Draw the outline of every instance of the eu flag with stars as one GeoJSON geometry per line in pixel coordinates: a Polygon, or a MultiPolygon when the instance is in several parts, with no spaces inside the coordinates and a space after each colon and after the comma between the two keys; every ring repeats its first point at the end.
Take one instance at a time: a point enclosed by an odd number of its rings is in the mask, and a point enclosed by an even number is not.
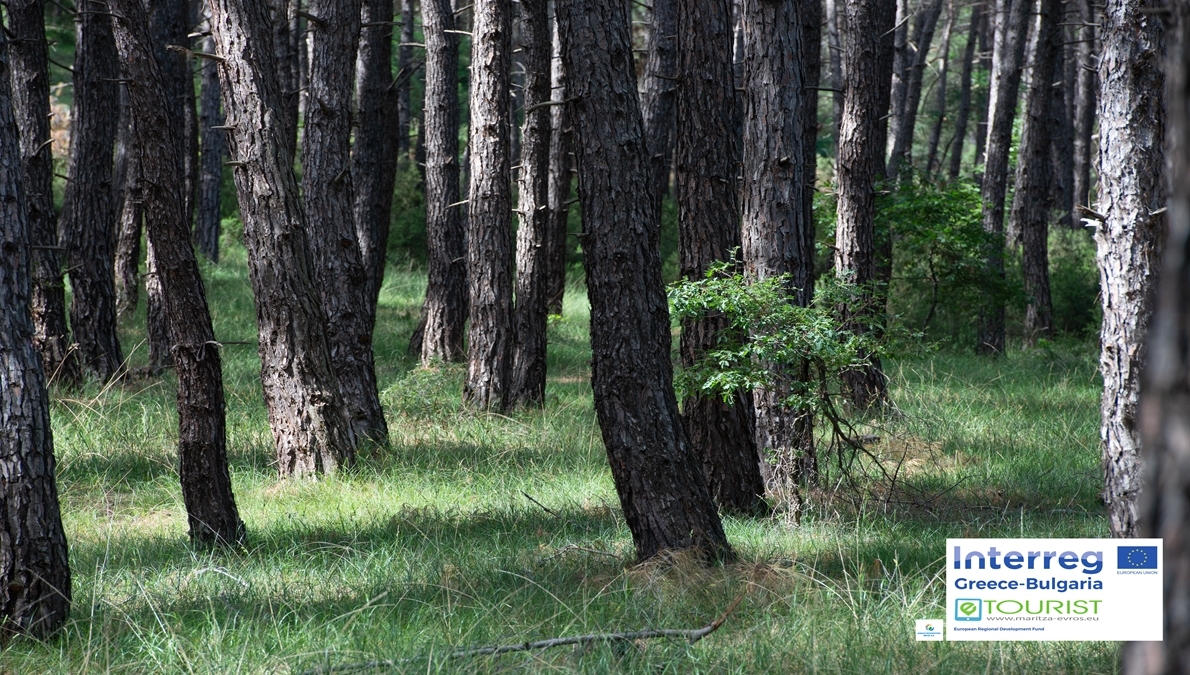
{"type": "Polygon", "coordinates": [[[1158,546],[1118,546],[1118,554],[1117,569],[1123,570],[1132,569],[1158,569],[1158,546]]]}

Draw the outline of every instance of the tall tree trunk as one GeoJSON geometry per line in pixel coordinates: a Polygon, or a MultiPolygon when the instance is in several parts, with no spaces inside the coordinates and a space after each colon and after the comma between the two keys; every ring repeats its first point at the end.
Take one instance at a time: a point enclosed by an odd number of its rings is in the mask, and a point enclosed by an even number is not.
{"type": "Polygon", "coordinates": [[[837,150],[839,140],[839,129],[841,121],[844,103],[843,47],[840,28],[846,16],[841,17],[838,9],[843,0],[826,0],[825,7],[828,36],[827,45],[829,54],[830,84],[832,90],[832,132],[833,144],[837,150]]]}
{"type": "MultiPolygon", "coordinates": [[[[849,42],[846,54],[847,81],[839,150],[836,192],[838,196],[835,263],[836,274],[857,286],[856,293],[844,310],[844,322],[853,330],[862,330],[863,314],[880,311],[872,284],[877,281],[874,223],[874,183],[878,176],[879,158],[883,156],[883,146],[875,143],[879,136],[875,129],[879,127],[882,107],[878,101],[881,51],[880,32],[876,27],[887,8],[880,6],[890,0],[847,0],[849,42]]],[[[864,408],[887,401],[887,387],[879,359],[874,355],[863,355],[871,361],[868,367],[848,371],[844,376],[850,399],[857,407],[864,408]]]]}
{"type": "Polygon", "coordinates": [[[551,31],[547,0],[521,0],[523,59],[525,70],[524,101],[524,125],[520,165],[519,196],[519,222],[516,251],[516,300],[511,401],[522,405],[542,406],[546,386],[548,253],[550,215],[548,201],[551,119],[551,31]]]}
{"type": "Polygon", "coordinates": [[[1006,345],[1004,299],[1002,290],[1004,275],[1003,247],[1004,207],[1012,129],[1021,78],[1022,60],[1027,35],[1027,21],[1032,9],[1032,0],[997,0],[995,37],[988,114],[988,126],[984,172],[981,184],[983,230],[991,237],[985,255],[985,267],[990,271],[995,283],[984,295],[981,303],[977,352],[999,354],[1004,352],[1006,345]]]}
{"type": "Polygon", "coordinates": [[[139,303],[140,265],[142,257],[142,210],[139,194],[139,160],[131,150],[132,143],[129,118],[131,114],[127,93],[121,87],[120,106],[114,173],[117,222],[114,269],[117,297],[117,315],[122,316],[132,315],[139,303]]]}
{"type": "Polygon", "coordinates": [[[1091,182],[1091,169],[1094,162],[1092,155],[1093,142],[1092,137],[1097,106],[1098,66],[1093,49],[1096,37],[1096,24],[1094,6],[1092,0],[1080,0],[1078,4],[1081,23],[1077,47],[1078,77],[1076,85],[1074,135],[1073,199],[1077,205],[1089,205],[1091,182]]]}
{"type": "Polygon", "coordinates": [[[422,0],[423,29],[426,46],[426,77],[423,133],[426,147],[425,167],[428,280],[421,322],[411,342],[410,350],[419,352],[423,363],[439,360],[451,362],[463,360],[463,341],[468,309],[467,264],[467,244],[459,201],[459,162],[458,39],[455,31],[455,22],[450,0],[422,0]]]}
{"type": "Polygon", "coordinates": [[[12,78],[12,103],[20,134],[19,144],[24,180],[24,195],[27,211],[32,281],[31,304],[34,346],[40,355],[43,369],[50,381],[74,382],[79,376],[77,361],[72,351],[66,321],[66,307],[52,190],[53,162],[50,134],[48,59],[44,16],[45,0],[11,0],[6,5],[9,31],[12,38],[7,47],[12,78]]]}
{"type": "MultiPolygon", "coordinates": [[[[226,157],[226,131],[220,128],[224,123],[224,117],[221,107],[221,92],[216,62],[205,58],[201,64],[201,103],[200,108],[201,130],[201,162],[199,182],[199,195],[195,239],[198,249],[213,262],[218,262],[221,227],[223,163],[226,157]]],[[[201,52],[213,53],[215,49],[213,38],[207,37],[202,40],[201,52]]]]}
{"type": "MultiPolygon", "coordinates": [[[[1001,18],[1001,9],[1006,17],[1010,4],[987,0],[979,30],[979,67],[984,73],[989,84],[987,88],[980,87],[979,94],[976,99],[975,108],[977,112],[977,119],[975,133],[975,166],[980,167],[985,165],[991,94],[991,82],[993,69],[994,39],[995,27],[1005,18],[1001,18]]],[[[977,173],[977,178],[982,182],[982,175],[977,173]]]]}
{"type": "Polygon", "coordinates": [[[410,130],[412,115],[411,93],[412,83],[414,24],[415,17],[414,0],[400,0],[401,18],[400,44],[398,48],[398,74],[410,74],[405,79],[398,82],[396,88],[398,114],[397,119],[396,144],[398,158],[408,158],[410,147],[410,130]]]}
{"type": "Polygon", "coordinates": [[[17,632],[43,640],[58,631],[67,620],[71,599],[71,581],[55,480],[55,462],[46,379],[34,341],[36,334],[30,311],[31,287],[30,251],[32,238],[27,217],[21,165],[10,159],[20,156],[20,135],[11,105],[14,96],[10,87],[9,44],[4,28],[0,25],[0,158],[0,224],[0,383],[0,469],[0,597],[0,641],[17,632]]]}
{"type": "MultiPolygon", "coordinates": [[[[1140,379],[1146,358],[1144,342],[1150,321],[1163,244],[1164,219],[1156,213],[1166,205],[1163,150],[1165,81],[1161,60],[1165,42],[1161,17],[1145,12],[1139,0],[1112,0],[1105,5],[1100,18],[1103,43],[1099,72],[1099,183],[1096,210],[1105,217],[1095,234],[1100,272],[1103,315],[1100,367],[1104,382],[1101,430],[1102,463],[1105,475],[1104,497],[1113,536],[1130,537],[1138,535],[1137,498],[1141,488],[1140,428],[1136,409],[1140,379]]],[[[1175,161],[1180,161],[1184,146],[1174,146],[1175,161]]],[[[1182,213],[1173,215],[1170,223],[1181,226],[1182,213]]],[[[1174,242],[1173,257],[1180,255],[1182,242],[1174,242]]],[[[1180,105],[1181,90],[1174,90],[1173,98],[1180,105]]],[[[1151,371],[1165,378],[1162,367],[1151,371]]],[[[1182,279],[1175,270],[1168,279],[1182,279]]]]}
{"type": "Polygon", "coordinates": [[[302,475],[329,472],[354,461],[354,439],[347,418],[338,400],[338,387],[326,331],[326,316],[320,303],[305,214],[299,193],[285,127],[273,121],[284,119],[283,98],[276,77],[275,54],[270,50],[268,12],[263,0],[217,0],[212,3],[212,32],[217,43],[226,116],[231,129],[231,149],[249,259],[249,274],[256,300],[263,389],[277,450],[279,471],[284,475],[302,475]]]}
{"type": "Polygon", "coordinates": [[[512,279],[513,253],[511,249],[510,118],[511,3],[500,0],[479,0],[474,6],[474,26],[472,30],[472,75],[470,90],[470,184],[468,196],[467,256],[469,289],[468,367],[463,400],[483,409],[501,410],[508,404],[510,389],[512,334],[512,279]]]}
{"type": "MultiPolygon", "coordinates": [[[[891,119],[893,110],[893,84],[896,32],[893,24],[899,25],[896,0],[882,0],[878,6],[878,13],[874,19],[875,23],[866,29],[873,30],[878,34],[880,59],[875,80],[876,92],[875,104],[878,113],[871,142],[876,149],[873,167],[874,182],[879,182],[888,176],[885,149],[888,145],[891,119]]],[[[876,281],[885,289],[891,283],[893,260],[893,243],[891,229],[884,228],[874,233],[876,281]]],[[[848,69],[845,56],[844,70],[848,69]]],[[[848,86],[845,81],[844,90],[848,86]]]]}
{"type": "Polygon", "coordinates": [[[71,159],[59,229],[67,251],[67,261],[72,291],[70,321],[83,372],[86,376],[106,381],[123,369],[123,357],[117,335],[114,278],[115,215],[113,185],[113,157],[118,121],[118,102],[116,52],[111,30],[111,15],[104,0],[83,0],[76,24],[76,53],[74,71],[74,104],[72,115],[71,159]]]}
{"type": "Polygon", "coordinates": [[[947,98],[947,81],[950,62],[949,58],[952,33],[956,11],[953,0],[948,0],[946,9],[947,20],[943,35],[942,45],[940,51],[941,66],[938,77],[935,108],[936,112],[935,122],[929,139],[925,174],[933,175],[944,124],[946,118],[947,98]]]}
{"type": "Polygon", "coordinates": [[[575,142],[584,228],[583,246],[591,309],[592,381],[596,411],[617,492],[639,559],[646,560],[665,550],[696,549],[707,559],[726,560],[734,556],[682,424],[673,391],[669,315],[661,273],[658,222],[634,71],[628,8],[622,0],[556,0],[559,31],[575,123],[575,142]]]}
{"type": "Polygon", "coordinates": [[[1035,26],[1034,48],[1029,60],[1029,85],[1026,93],[1011,215],[1010,231],[1020,232],[1023,252],[1023,272],[1027,302],[1025,321],[1025,337],[1028,344],[1035,344],[1037,339],[1051,337],[1053,332],[1048,263],[1048,228],[1054,188],[1050,166],[1052,85],[1056,73],[1055,62],[1062,47],[1062,32],[1060,26],[1061,0],[1040,0],[1038,17],[1035,26]]]}
{"type": "Polygon", "coordinates": [[[141,0],[112,0],[112,8],[119,17],[113,24],[123,72],[128,77],[133,150],[141,159],[141,196],[144,206],[147,234],[158,259],[157,267],[178,380],[177,393],[180,477],[192,544],[203,547],[238,544],[244,537],[244,523],[240,520],[233,496],[226,455],[225,403],[220,359],[201,278],[185,219],[185,175],[178,172],[185,146],[176,131],[181,124],[171,97],[169,78],[152,49],[148,23],[141,9],[141,0]]]}
{"type": "Polygon", "coordinates": [[[910,167],[912,163],[912,148],[919,104],[921,98],[924,71],[928,61],[928,55],[942,7],[942,0],[923,0],[915,17],[910,45],[912,53],[906,57],[908,69],[903,103],[899,111],[894,108],[890,122],[890,132],[893,137],[888,168],[888,176],[897,177],[901,171],[910,167]]]}
{"type": "MultiPolygon", "coordinates": [[[[932,0],[894,0],[895,8],[895,24],[890,35],[893,44],[892,51],[890,93],[887,123],[880,125],[886,128],[887,134],[884,139],[886,144],[881,151],[881,163],[885,162],[892,149],[892,144],[896,139],[908,92],[908,84],[915,52],[911,49],[910,30],[919,5],[932,0]]],[[[886,175],[881,170],[880,175],[886,175]]]]}
{"type": "MultiPolygon", "coordinates": [[[[1136,522],[1136,536],[1163,538],[1163,642],[1130,642],[1123,644],[1121,672],[1125,675],[1172,675],[1190,671],[1190,564],[1190,544],[1186,537],[1186,516],[1190,511],[1190,317],[1190,123],[1190,7],[1185,3],[1170,3],[1171,17],[1139,15],[1140,2],[1108,2],[1103,12],[1104,58],[1100,76],[1104,107],[1124,115],[1101,123],[1101,168],[1111,172],[1101,174],[1101,197],[1118,194],[1121,178],[1145,199],[1127,199],[1131,220],[1107,218],[1124,227],[1128,239],[1156,235],[1168,221],[1168,241],[1163,255],[1151,331],[1142,330],[1130,336],[1130,350],[1151,353],[1140,387],[1139,420],[1135,418],[1137,395],[1135,380],[1119,392],[1130,405],[1129,427],[1118,427],[1132,437],[1126,455],[1132,455],[1130,472],[1136,480],[1136,441],[1143,445],[1143,486],[1131,486],[1140,492],[1135,517],[1126,516],[1123,523],[1136,522]],[[1149,216],[1144,210],[1161,189],[1157,171],[1135,174],[1125,168],[1134,165],[1140,172],[1161,167],[1161,134],[1147,138],[1160,127],[1160,118],[1152,118],[1164,108],[1168,117],[1169,209],[1166,216],[1149,216]],[[1105,157],[1126,158],[1117,152],[1117,134],[1123,132],[1129,144],[1146,138],[1138,163],[1109,166],[1105,157]],[[1167,100],[1161,106],[1161,90],[1139,88],[1157,80],[1162,65],[1168,77],[1167,100]],[[1144,60],[1121,72],[1107,72],[1130,54],[1144,53],[1144,60]],[[1169,28],[1168,57],[1160,64],[1163,20],[1169,28]],[[1123,121],[1143,117],[1146,131],[1130,129],[1123,121]],[[1143,111],[1119,106],[1129,100],[1143,104],[1143,111]]],[[[1113,533],[1117,532],[1117,507],[1111,504],[1113,533]]],[[[1129,360],[1129,377],[1135,376],[1131,354],[1116,354],[1129,360]]],[[[1104,421],[1108,421],[1108,393],[1105,389],[1104,421]]],[[[1129,281],[1141,280],[1124,268],[1129,281]]],[[[1135,302],[1116,310],[1136,308],[1135,302]]],[[[1146,254],[1143,265],[1153,260],[1146,254]]]]}
{"type": "MultiPolygon", "coordinates": [[[[154,375],[159,375],[166,369],[172,366],[172,357],[163,290],[160,282],[155,250],[151,240],[146,240],[146,273],[145,277],[146,301],[146,326],[149,349],[149,372],[154,375]]],[[[141,193],[143,186],[138,173],[138,182],[134,196],[137,202],[142,202],[141,193]]],[[[143,217],[143,204],[139,204],[135,212],[138,220],[143,217]]]]}
{"type": "MultiPolygon", "coordinates": [[[[326,329],[341,402],[356,438],[382,444],[387,441],[387,427],[378,395],[372,341],[374,318],[371,299],[376,282],[368,273],[361,256],[354,211],[356,204],[351,162],[352,102],[357,52],[360,41],[361,1],[357,0],[312,0],[309,5],[310,24],[310,61],[303,143],[303,192],[315,277],[327,322],[326,329]]],[[[377,189],[392,194],[392,183],[377,189]]]]}
{"type": "Polygon", "coordinates": [[[652,0],[652,18],[648,36],[648,53],[645,67],[641,104],[650,163],[650,173],[654,188],[654,197],[659,214],[664,195],[668,192],[673,143],[673,130],[675,118],[677,55],[677,0],[652,0]]]}
{"type": "Polygon", "coordinates": [[[1074,217],[1073,176],[1074,151],[1073,144],[1073,89],[1077,75],[1072,67],[1074,50],[1069,38],[1074,31],[1070,31],[1064,5],[1059,11],[1059,44],[1054,57],[1054,81],[1050,91],[1052,99],[1049,107],[1050,161],[1052,188],[1051,218],[1056,226],[1062,229],[1075,229],[1077,221],[1074,217]]]}
{"type": "Polygon", "coordinates": [[[982,22],[986,21],[982,3],[977,3],[972,6],[967,41],[965,46],[961,76],[959,107],[957,113],[948,176],[952,180],[956,179],[960,173],[964,143],[965,143],[972,101],[972,78],[975,52],[978,41],[978,35],[982,22]]]}
{"type": "Polygon", "coordinates": [[[271,44],[280,97],[275,124],[279,124],[280,135],[291,158],[296,157],[298,124],[299,90],[302,85],[299,81],[299,61],[302,44],[297,33],[299,0],[263,0],[267,5],[269,34],[263,37],[266,46],[271,44]]]}
{"type": "MultiPolygon", "coordinates": [[[[700,280],[713,263],[728,260],[741,245],[737,169],[739,150],[735,129],[738,117],[732,70],[732,28],[730,0],[699,0],[679,5],[677,41],[681,83],[677,93],[676,177],[682,278],[700,280]]],[[[700,458],[712,497],[722,510],[751,514],[762,508],[765,487],[755,443],[752,411],[747,391],[739,391],[728,404],[719,397],[692,393],[684,401],[682,418],[694,453],[700,458]]],[[[719,336],[730,327],[721,316],[683,321],[681,336],[682,366],[691,367],[719,344],[719,336]]]]}
{"type": "Polygon", "coordinates": [[[572,131],[568,105],[559,104],[568,97],[565,72],[561,56],[556,21],[551,19],[551,27],[553,43],[551,62],[551,100],[556,102],[551,106],[548,191],[547,260],[547,291],[548,313],[552,315],[562,315],[565,285],[568,220],[573,170],[572,160],[572,131]]]}

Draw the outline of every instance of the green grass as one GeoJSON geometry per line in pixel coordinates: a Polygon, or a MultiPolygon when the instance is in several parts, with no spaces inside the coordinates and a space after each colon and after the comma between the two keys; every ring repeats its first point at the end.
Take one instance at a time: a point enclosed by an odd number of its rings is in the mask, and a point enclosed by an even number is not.
{"type": "MultiPolygon", "coordinates": [[[[577,287],[568,295],[565,318],[551,323],[550,378],[545,409],[495,416],[460,407],[461,369],[419,370],[405,352],[424,288],[424,273],[410,265],[389,268],[376,335],[378,373],[393,439],[391,447],[370,452],[352,472],[319,481],[279,481],[275,475],[253,344],[224,346],[232,480],[250,540],[242,553],[198,553],[189,548],[175,466],[173,381],[144,379],[57,395],[52,412],[74,585],[73,617],[61,636],[45,644],[17,639],[0,652],[0,673],[290,673],[320,666],[378,659],[408,659],[389,672],[892,673],[1115,673],[1117,643],[915,643],[912,620],[943,616],[942,541],[948,536],[1102,536],[1108,533],[1098,500],[1097,383],[1092,347],[1068,345],[1012,354],[998,361],[945,353],[888,365],[901,416],[884,427],[877,450],[901,458],[902,490],[815,496],[799,527],[778,518],[725,520],[740,562],[708,570],[680,559],[672,565],[633,565],[631,540],[620,516],[590,399],[585,296],[577,287]],[[697,644],[657,641],[450,661],[440,656],[450,649],[590,632],[703,626],[742,593],[745,600],[719,631],[697,644]]],[[[205,268],[217,336],[225,342],[255,342],[255,323],[243,249],[227,238],[223,263],[205,268]]],[[[144,364],[143,314],[126,321],[121,335],[133,365],[144,364]]]]}

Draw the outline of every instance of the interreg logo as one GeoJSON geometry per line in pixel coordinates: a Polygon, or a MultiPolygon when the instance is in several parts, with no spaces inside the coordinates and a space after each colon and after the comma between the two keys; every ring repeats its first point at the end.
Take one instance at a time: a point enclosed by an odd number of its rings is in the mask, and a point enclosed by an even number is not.
{"type": "Polygon", "coordinates": [[[1121,570],[1136,569],[1149,569],[1156,570],[1158,566],[1158,546],[1119,546],[1117,550],[1117,569],[1121,570]]]}
{"type": "Polygon", "coordinates": [[[979,599],[961,598],[956,600],[955,605],[955,620],[960,621],[980,621],[982,618],[982,601],[979,599]]]}

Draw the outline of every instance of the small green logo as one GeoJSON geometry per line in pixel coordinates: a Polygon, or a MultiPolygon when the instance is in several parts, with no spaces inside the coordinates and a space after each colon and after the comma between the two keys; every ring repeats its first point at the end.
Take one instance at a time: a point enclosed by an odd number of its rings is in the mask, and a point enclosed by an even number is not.
{"type": "Polygon", "coordinates": [[[961,621],[978,621],[982,620],[982,603],[979,599],[967,598],[961,598],[956,600],[955,605],[955,619],[961,621]]]}
{"type": "Polygon", "coordinates": [[[977,605],[973,602],[965,602],[960,604],[960,611],[965,615],[969,616],[973,614],[977,610],[977,605]]]}

